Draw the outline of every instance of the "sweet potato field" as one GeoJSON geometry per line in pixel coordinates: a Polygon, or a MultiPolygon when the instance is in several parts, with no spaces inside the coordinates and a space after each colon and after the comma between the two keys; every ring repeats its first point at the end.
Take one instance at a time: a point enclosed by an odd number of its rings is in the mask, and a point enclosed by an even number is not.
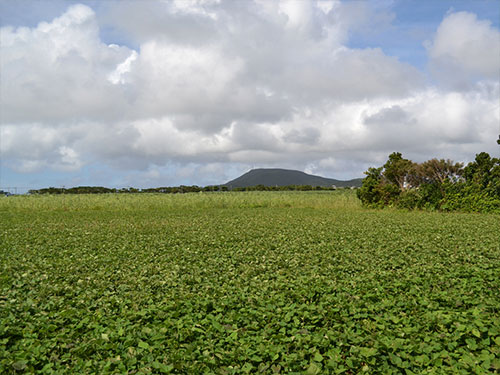
{"type": "Polygon", "coordinates": [[[500,371],[500,215],[444,213],[362,209],[352,191],[302,192],[205,193],[177,195],[14,196],[0,199],[0,374],[36,373],[41,374],[246,374],[379,374],[486,374],[500,371]]]}

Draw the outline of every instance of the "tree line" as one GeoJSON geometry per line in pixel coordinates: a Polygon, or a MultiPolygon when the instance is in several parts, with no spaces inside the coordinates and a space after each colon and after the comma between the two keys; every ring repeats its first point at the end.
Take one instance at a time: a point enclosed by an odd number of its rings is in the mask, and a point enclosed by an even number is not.
{"type": "Polygon", "coordinates": [[[121,193],[125,194],[134,193],[163,193],[167,194],[186,193],[199,192],[222,191],[228,191],[227,187],[223,186],[212,186],[200,187],[195,185],[190,186],[180,185],[182,186],[138,189],[133,187],[121,188],[110,188],[98,186],[82,186],[67,188],[61,188],[53,187],[38,189],[33,189],[28,191],[29,194],[117,194],[121,193]]]}
{"type": "Polygon", "coordinates": [[[31,189],[28,193],[33,195],[38,194],[88,194],[133,193],[152,193],[175,194],[189,193],[206,192],[244,191],[310,191],[335,190],[335,187],[326,187],[306,185],[271,186],[260,185],[247,187],[234,187],[223,185],[213,185],[201,187],[195,185],[191,186],[186,186],[183,185],[174,187],[165,187],[138,189],[133,187],[123,188],[111,188],[96,186],[81,186],[69,188],[61,188],[53,187],[38,189],[31,189]]]}
{"type": "Polygon", "coordinates": [[[412,209],[430,209],[446,211],[460,210],[474,212],[500,212],[500,159],[492,157],[487,152],[482,152],[476,155],[475,159],[464,167],[463,163],[456,163],[450,160],[439,159],[433,159],[420,163],[416,163],[403,157],[401,153],[393,152],[383,166],[378,168],[370,168],[365,173],[361,188],[357,190],[357,195],[364,205],[370,207],[378,207],[391,206],[412,209]]]}

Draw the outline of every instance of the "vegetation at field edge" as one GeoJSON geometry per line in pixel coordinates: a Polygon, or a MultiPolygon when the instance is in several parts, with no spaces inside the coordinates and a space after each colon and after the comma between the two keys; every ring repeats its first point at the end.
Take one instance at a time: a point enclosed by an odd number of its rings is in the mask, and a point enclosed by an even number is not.
{"type": "Polygon", "coordinates": [[[419,164],[403,158],[401,153],[395,152],[389,155],[388,161],[381,168],[369,168],[357,194],[363,204],[368,207],[380,207],[391,206],[409,209],[421,208],[445,211],[491,212],[500,213],[500,159],[492,157],[486,152],[477,153],[475,160],[463,168],[463,164],[441,159],[442,160],[432,159],[419,164]]]}

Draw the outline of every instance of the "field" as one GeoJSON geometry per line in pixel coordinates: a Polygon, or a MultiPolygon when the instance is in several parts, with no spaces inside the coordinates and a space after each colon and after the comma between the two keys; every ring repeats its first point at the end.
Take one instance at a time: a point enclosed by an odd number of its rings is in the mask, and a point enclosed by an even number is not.
{"type": "Polygon", "coordinates": [[[381,373],[386,374],[479,374],[500,372],[500,219],[499,215],[369,210],[361,208],[352,191],[302,192],[207,193],[176,195],[25,196],[0,198],[0,373],[74,374],[107,373],[238,374],[242,373],[331,374],[381,373]]]}

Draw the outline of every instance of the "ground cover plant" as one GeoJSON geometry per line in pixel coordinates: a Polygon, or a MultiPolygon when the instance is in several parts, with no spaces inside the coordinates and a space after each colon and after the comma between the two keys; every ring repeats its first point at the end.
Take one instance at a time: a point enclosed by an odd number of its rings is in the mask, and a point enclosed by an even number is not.
{"type": "Polygon", "coordinates": [[[447,213],[362,209],[353,191],[327,192],[255,192],[170,195],[154,194],[46,196],[7,197],[0,199],[0,373],[74,374],[109,373],[137,374],[160,373],[185,374],[296,373],[471,374],[494,373],[500,370],[500,266],[499,215],[492,214],[447,213]]]}

